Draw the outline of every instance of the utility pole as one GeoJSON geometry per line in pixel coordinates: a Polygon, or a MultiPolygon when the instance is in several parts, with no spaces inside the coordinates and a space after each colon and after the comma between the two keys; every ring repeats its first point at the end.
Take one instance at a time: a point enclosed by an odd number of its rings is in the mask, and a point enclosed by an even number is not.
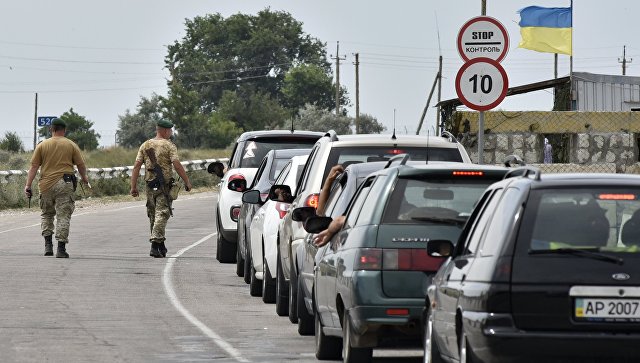
{"type": "Polygon", "coordinates": [[[623,48],[623,56],[621,61],[619,57],[618,60],[618,62],[622,64],[622,75],[626,75],[626,68],[627,62],[631,63],[632,62],[632,58],[631,57],[628,61],[626,58],[626,45],[624,45],[623,48]]]}
{"type": "Polygon", "coordinates": [[[358,134],[359,132],[360,115],[359,114],[359,53],[355,53],[355,70],[356,84],[355,82],[356,90],[355,111],[356,112],[355,119],[355,133],[358,134]]]}
{"type": "MultiPolygon", "coordinates": [[[[442,72],[443,58],[440,54],[439,59],[438,82],[437,103],[439,104],[441,100],[441,92],[442,72]]],[[[442,130],[444,129],[441,124],[441,119],[440,108],[439,108],[435,111],[437,112],[436,119],[436,130],[437,134],[435,135],[440,135],[442,130]]]]}
{"type": "Polygon", "coordinates": [[[33,149],[35,150],[37,143],[37,116],[38,110],[37,112],[38,106],[38,95],[39,94],[35,93],[35,108],[34,115],[33,134],[33,149]]]}
{"type": "Polygon", "coordinates": [[[332,59],[336,60],[336,116],[339,116],[340,112],[340,75],[339,71],[340,67],[340,61],[342,60],[346,60],[346,57],[341,58],[339,54],[339,41],[337,41],[337,47],[336,56],[332,59]]]}

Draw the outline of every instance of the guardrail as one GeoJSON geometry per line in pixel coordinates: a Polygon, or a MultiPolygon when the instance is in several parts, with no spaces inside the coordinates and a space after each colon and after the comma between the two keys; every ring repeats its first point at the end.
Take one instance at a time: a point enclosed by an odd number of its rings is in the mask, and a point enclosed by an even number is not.
{"type": "MultiPolygon", "coordinates": [[[[119,177],[130,177],[134,166],[119,166],[121,167],[101,168],[88,168],[87,172],[90,179],[97,179],[95,178],[107,179],[119,177]]],[[[196,160],[182,161],[181,163],[185,168],[186,171],[202,170],[207,170],[207,168],[211,163],[216,162],[228,163],[228,158],[223,158],[219,159],[212,159],[196,160]]],[[[27,175],[28,171],[26,170],[10,170],[6,171],[0,171],[0,183],[10,183],[18,177],[27,175]]],[[[144,176],[145,169],[141,168],[140,174],[144,176]]]]}

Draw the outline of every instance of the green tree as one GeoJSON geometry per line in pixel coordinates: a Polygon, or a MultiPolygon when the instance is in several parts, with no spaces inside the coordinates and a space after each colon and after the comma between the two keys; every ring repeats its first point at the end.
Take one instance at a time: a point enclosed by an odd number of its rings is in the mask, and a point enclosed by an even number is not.
{"type": "Polygon", "coordinates": [[[300,129],[314,131],[327,131],[332,129],[336,131],[337,134],[352,134],[351,126],[354,120],[350,117],[341,115],[337,116],[333,113],[327,110],[321,109],[312,105],[307,105],[299,111],[299,116],[293,120],[296,129],[300,129]]]}
{"type": "Polygon", "coordinates": [[[136,113],[132,113],[127,109],[124,115],[118,116],[119,120],[119,125],[116,134],[119,145],[131,148],[135,148],[155,134],[156,123],[163,118],[161,103],[161,97],[154,93],[150,98],[142,97],[137,107],[136,113]]]}
{"type": "Polygon", "coordinates": [[[15,132],[5,132],[4,138],[0,139],[0,150],[3,150],[13,152],[24,152],[24,145],[19,135],[15,132]]]}
{"type": "MultiPolygon", "coordinates": [[[[71,107],[70,110],[66,112],[61,116],[59,118],[66,122],[66,137],[72,140],[83,150],[89,151],[97,149],[98,144],[98,140],[101,136],[96,131],[92,130],[93,122],[89,121],[85,117],[78,114],[71,107]]],[[[41,128],[38,134],[42,137],[46,137],[49,132],[47,128],[41,128]]]]}
{"type": "MultiPolygon", "coordinates": [[[[386,127],[377,121],[377,120],[374,116],[367,114],[361,114],[359,120],[358,133],[363,134],[379,134],[386,131],[386,127]]],[[[355,119],[354,121],[354,127],[355,125],[355,119]]]]}
{"type": "MultiPolygon", "coordinates": [[[[309,64],[303,64],[289,70],[285,76],[284,83],[281,91],[283,96],[284,104],[287,108],[296,111],[308,104],[316,106],[321,109],[330,110],[335,110],[335,95],[336,85],[332,83],[332,77],[323,69],[317,65],[309,64]]],[[[349,105],[349,101],[346,88],[341,87],[341,106],[349,105]]]]}
{"type": "Polygon", "coordinates": [[[252,93],[244,96],[234,91],[225,91],[220,101],[218,112],[222,117],[234,122],[241,128],[247,130],[275,129],[281,127],[288,115],[288,111],[278,104],[276,100],[271,99],[269,95],[259,92],[252,93]]]}

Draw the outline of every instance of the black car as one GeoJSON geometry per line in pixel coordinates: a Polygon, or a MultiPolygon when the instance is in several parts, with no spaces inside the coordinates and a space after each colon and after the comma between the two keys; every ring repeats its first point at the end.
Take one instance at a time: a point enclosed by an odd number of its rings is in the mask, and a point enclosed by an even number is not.
{"type": "MultiPolygon", "coordinates": [[[[252,183],[247,190],[257,190],[260,192],[261,202],[257,204],[242,202],[237,222],[238,244],[236,258],[236,272],[238,276],[243,277],[245,282],[249,284],[251,281],[250,269],[251,265],[249,249],[247,247],[250,242],[250,224],[255,213],[265,202],[270,189],[282,169],[293,156],[309,154],[310,149],[285,149],[281,150],[272,150],[267,153],[259,166],[252,183]]],[[[260,281],[251,285],[251,296],[259,296],[261,293],[261,286],[260,281]]]]}
{"type": "MultiPolygon", "coordinates": [[[[314,279],[313,298],[315,314],[316,358],[331,359],[342,355],[345,362],[367,362],[371,360],[373,348],[421,346],[422,330],[421,323],[426,292],[443,259],[427,255],[426,244],[429,239],[456,239],[474,205],[488,186],[503,178],[508,169],[503,167],[441,162],[405,164],[406,158],[397,165],[392,158],[392,165],[365,178],[349,205],[342,229],[336,233],[322,252],[318,251],[314,279]]],[[[305,223],[306,227],[315,224],[314,220],[323,221],[322,217],[311,217],[305,223]]],[[[324,228],[319,222],[316,227],[324,228]]]]}
{"type": "Polygon", "coordinates": [[[494,362],[583,362],[640,361],[640,323],[640,176],[612,174],[544,174],[534,168],[529,167],[510,172],[511,177],[490,186],[474,209],[455,246],[449,241],[428,241],[428,249],[431,256],[449,256],[434,279],[426,300],[425,339],[425,361],[494,362]]]}

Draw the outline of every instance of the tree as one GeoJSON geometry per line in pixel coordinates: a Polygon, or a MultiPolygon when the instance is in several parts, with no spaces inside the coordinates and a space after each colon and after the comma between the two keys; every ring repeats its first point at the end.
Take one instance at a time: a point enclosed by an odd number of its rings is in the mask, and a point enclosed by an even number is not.
{"type": "MultiPolygon", "coordinates": [[[[83,150],[91,151],[96,149],[98,145],[99,134],[92,130],[93,122],[89,121],[85,117],[78,114],[71,107],[70,110],[66,112],[61,116],[59,118],[63,120],[66,124],[66,137],[73,141],[83,150]]],[[[39,136],[44,137],[48,134],[48,130],[42,127],[39,131],[39,136]]]]}
{"type": "MultiPolygon", "coordinates": [[[[284,83],[282,89],[282,93],[285,106],[290,109],[296,111],[308,104],[314,105],[321,109],[330,110],[334,110],[336,106],[335,101],[335,95],[336,85],[332,83],[332,79],[331,75],[326,73],[322,68],[312,64],[308,66],[304,64],[293,68],[285,75],[284,83]]],[[[349,105],[349,101],[346,88],[341,87],[341,105],[345,106],[349,105]]]]}
{"type": "Polygon", "coordinates": [[[19,135],[15,132],[5,132],[4,138],[0,139],[0,149],[12,152],[24,152],[24,145],[19,135]]]}
{"type": "MultiPolygon", "coordinates": [[[[386,131],[386,127],[377,121],[377,120],[374,116],[366,114],[361,114],[359,120],[358,133],[363,134],[379,134],[386,131]]],[[[354,127],[355,125],[355,119],[354,121],[354,127]]]]}
{"type": "Polygon", "coordinates": [[[125,115],[119,116],[119,125],[116,134],[119,145],[131,148],[136,148],[155,134],[156,123],[163,118],[161,103],[161,97],[154,93],[150,98],[142,97],[137,107],[136,113],[132,114],[127,108],[125,115]]]}
{"type": "Polygon", "coordinates": [[[307,105],[299,111],[299,116],[293,121],[296,129],[315,131],[327,131],[332,129],[336,131],[337,134],[352,134],[351,126],[354,120],[350,117],[344,116],[337,116],[330,111],[317,108],[316,106],[307,105]]]}
{"type": "Polygon", "coordinates": [[[268,95],[260,92],[253,93],[244,97],[237,92],[231,91],[225,91],[221,98],[218,113],[226,119],[235,122],[238,127],[247,130],[251,130],[274,129],[282,126],[289,113],[268,95]]]}

